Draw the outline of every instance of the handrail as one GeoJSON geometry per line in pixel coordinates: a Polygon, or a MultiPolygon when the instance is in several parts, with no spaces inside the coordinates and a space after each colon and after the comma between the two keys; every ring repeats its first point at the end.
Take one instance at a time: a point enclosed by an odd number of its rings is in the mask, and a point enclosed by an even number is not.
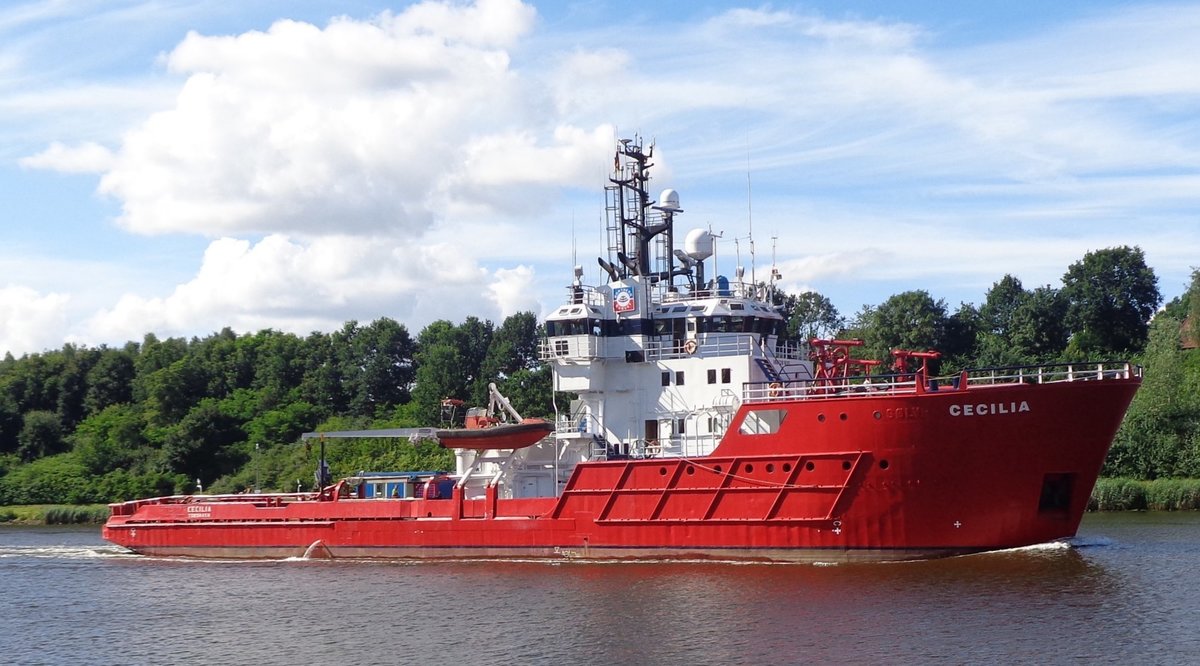
{"type": "Polygon", "coordinates": [[[1126,380],[1141,378],[1143,368],[1127,361],[1096,361],[1092,362],[1047,364],[966,369],[957,375],[940,376],[924,380],[920,374],[862,375],[843,379],[793,382],[751,382],[743,385],[743,402],[754,403],[856,397],[873,397],[945,391],[964,391],[985,386],[1025,384],[1044,384],[1086,381],[1126,380]]]}

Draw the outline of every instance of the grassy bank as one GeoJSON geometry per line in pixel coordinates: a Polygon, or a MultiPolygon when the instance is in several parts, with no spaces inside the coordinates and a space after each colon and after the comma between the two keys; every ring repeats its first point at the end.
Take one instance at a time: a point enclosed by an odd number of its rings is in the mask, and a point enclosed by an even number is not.
{"type": "Polygon", "coordinates": [[[89,505],[24,505],[0,507],[0,523],[60,525],[73,524],[102,524],[110,514],[106,504],[91,504],[89,505]]]}
{"type": "Polygon", "coordinates": [[[1101,478],[1094,489],[1087,510],[1098,511],[1161,510],[1167,511],[1200,509],[1200,479],[1161,479],[1146,481],[1121,478],[1101,478]]]}

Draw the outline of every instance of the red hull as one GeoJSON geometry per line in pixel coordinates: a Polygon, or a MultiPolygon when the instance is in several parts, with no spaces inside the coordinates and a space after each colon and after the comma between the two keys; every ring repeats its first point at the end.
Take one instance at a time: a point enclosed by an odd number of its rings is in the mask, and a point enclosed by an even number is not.
{"type": "Polygon", "coordinates": [[[314,495],[293,495],[159,498],[115,505],[103,537],[137,552],[152,555],[263,558],[311,555],[336,557],[705,558],[801,561],[890,560],[956,554],[1028,545],[1074,536],[1109,445],[1141,380],[1132,377],[1038,385],[1008,384],[928,393],[778,401],[743,405],[719,447],[709,456],[580,463],[559,498],[497,499],[494,486],[483,499],[463,499],[459,489],[451,499],[321,499],[314,495]],[[737,429],[751,411],[786,410],[777,433],[747,435],[737,429]]]}

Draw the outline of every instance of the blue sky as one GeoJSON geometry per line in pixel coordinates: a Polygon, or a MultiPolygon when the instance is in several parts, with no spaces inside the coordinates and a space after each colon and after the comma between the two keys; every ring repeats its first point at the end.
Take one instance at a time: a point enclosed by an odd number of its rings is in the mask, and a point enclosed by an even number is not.
{"type": "Polygon", "coordinates": [[[657,143],[655,189],[677,188],[685,211],[680,224],[719,231],[718,272],[752,262],[765,273],[774,256],[788,289],[823,292],[846,316],[908,289],[924,289],[949,304],[980,303],[990,285],[1009,272],[1031,287],[1058,283],[1069,265],[1091,250],[1128,244],[1142,247],[1167,299],[1180,294],[1200,259],[1200,5],[1149,3],[819,2],[774,4],[594,2],[213,2],[47,0],[0,7],[0,195],[5,203],[0,248],[0,352],[29,353],[73,343],[119,345],[144,334],[202,336],[226,326],[245,333],[268,327],[302,334],[389,315],[417,331],[433,319],[474,315],[498,321],[517,310],[549,311],[559,301],[575,260],[598,283],[603,185],[615,137],[638,133],[657,143]]]}

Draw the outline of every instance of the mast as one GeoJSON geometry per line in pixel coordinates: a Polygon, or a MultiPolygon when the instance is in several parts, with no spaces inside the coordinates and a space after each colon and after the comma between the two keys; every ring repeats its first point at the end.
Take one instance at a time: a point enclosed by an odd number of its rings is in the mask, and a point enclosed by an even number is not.
{"type": "Polygon", "coordinates": [[[682,211],[673,190],[664,192],[664,201],[660,203],[651,200],[647,188],[650,177],[654,145],[644,148],[639,136],[632,139],[622,139],[614,157],[614,173],[605,189],[609,216],[609,258],[607,262],[601,259],[600,264],[614,281],[635,276],[645,276],[652,282],[666,281],[669,289],[674,290],[674,276],[690,275],[690,268],[685,265],[677,268],[675,261],[673,223],[674,214],[682,211]],[[656,254],[652,245],[658,239],[661,251],[656,254]],[[651,215],[649,210],[654,210],[657,214],[651,215]]]}

